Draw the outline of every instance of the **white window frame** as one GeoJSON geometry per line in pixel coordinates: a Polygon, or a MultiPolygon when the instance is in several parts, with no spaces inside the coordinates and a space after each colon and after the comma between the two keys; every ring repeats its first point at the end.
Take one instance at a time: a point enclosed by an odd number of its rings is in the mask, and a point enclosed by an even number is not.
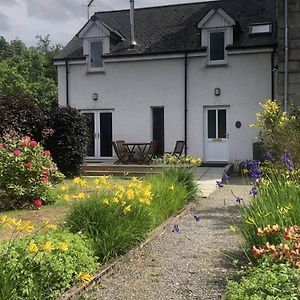
{"type": "Polygon", "coordinates": [[[109,52],[109,39],[106,37],[102,37],[98,38],[92,38],[88,39],[88,56],[87,60],[88,66],[88,72],[104,72],[105,68],[104,67],[104,61],[102,58],[103,66],[101,67],[91,67],[91,46],[92,42],[98,42],[96,41],[102,42],[103,51],[101,52],[104,54],[109,52]]]}
{"type": "Polygon", "coordinates": [[[223,65],[227,63],[227,54],[226,47],[228,43],[227,42],[227,34],[228,30],[225,28],[215,28],[213,29],[208,29],[207,34],[207,52],[208,50],[207,57],[207,64],[210,65],[223,65]],[[218,32],[223,32],[224,34],[224,59],[222,60],[211,60],[210,57],[210,51],[211,47],[210,42],[210,35],[211,33],[215,33],[218,32]]]}

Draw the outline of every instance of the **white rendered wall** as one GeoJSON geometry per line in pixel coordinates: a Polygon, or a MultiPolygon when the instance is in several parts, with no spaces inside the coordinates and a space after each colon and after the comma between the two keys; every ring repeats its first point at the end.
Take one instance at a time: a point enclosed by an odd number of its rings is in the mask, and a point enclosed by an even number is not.
{"type": "MultiPolygon", "coordinates": [[[[133,142],[149,141],[152,139],[151,132],[151,106],[165,106],[165,151],[173,150],[175,141],[184,139],[184,58],[172,58],[172,59],[123,62],[113,62],[105,64],[105,73],[87,74],[87,68],[85,64],[69,66],[69,105],[83,110],[109,109],[113,110],[113,139],[120,139],[133,142]],[[92,100],[92,93],[99,93],[99,101],[92,100]]],[[[230,162],[252,158],[252,144],[257,134],[257,130],[248,126],[255,122],[256,113],[260,108],[258,104],[271,96],[271,53],[267,53],[243,54],[228,55],[228,66],[206,67],[207,57],[194,57],[188,59],[188,154],[204,157],[204,144],[203,135],[204,131],[203,110],[205,106],[220,105],[229,106],[229,116],[228,125],[230,162]],[[214,96],[214,90],[217,87],[221,89],[221,96],[214,96]],[[241,121],[242,126],[239,130],[235,128],[235,121],[241,121]]],[[[65,67],[58,65],[59,91],[59,101],[61,105],[66,105],[65,72],[65,67]]]]}

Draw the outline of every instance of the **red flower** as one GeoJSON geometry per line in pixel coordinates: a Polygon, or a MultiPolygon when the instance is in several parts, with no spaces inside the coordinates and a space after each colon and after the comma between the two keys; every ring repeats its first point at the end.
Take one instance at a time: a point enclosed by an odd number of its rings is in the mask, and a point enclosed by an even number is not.
{"type": "Polygon", "coordinates": [[[48,178],[46,177],[41,177],[40,180],[42,182],[48,182],[48,178]]]}
{"type": "Polygon", "coordinates": [[[0,149],[4,148],[3,147],[3,144],[0,144],[0,149]]]}
{"type": "Polygon", "coordinates": [[[30,143],[28,141],[24,140],[19,143],[20,146],[25,146],[23,147],[29,146],[30,143]]]}
{"type": "Polygon", "coordinates": [[[32,163],[30,162],[26,162],[24,165],[27,170],[30,170],[32,167],[32,163]]]}
{"type": "Polygon", "coordinates": [[[50,171],[46,169],[47,170],[42,170],[42,172],[41,172],[43,175],[50,176],[50,171]]]}
{"type": "Polygon", "coordinates": [[[37,142],[33,140],[33,141],[30,142],[30,146],[33,147],[35,147],[39,144],[37,142]]]}
{"type": "Polygon", "coordinates": [[[21,150],[17,149],[16,148],[13,152],[14,156],[20,156],[22,152],[21,150]]]}
{"type": "Polygon", "coordinates": [[[51,154],[49,150],[45,150],[44,152],[43,150],[43,155],[47,156],[51,156],[51,154]]]}
{"type": "Polygon", "coordinates": [[[28,136],[26,135],[24,136],[23,136],[22,140],[25,141],[29,141],[32,139],[28,136]]]}
{"type": "Polygon", "coordinates": [[[34,206],[37,207],[41,207],[42,205],[42,200],[40,199],[35,199],[34,202],[34,206]]]}
{"type": "Polygon", "coordinates": [[[254,257],[258,258],[261,254],[261,250],[260,249],[255,247],[256,246],[253,246],[252,251],[254,257]]]}

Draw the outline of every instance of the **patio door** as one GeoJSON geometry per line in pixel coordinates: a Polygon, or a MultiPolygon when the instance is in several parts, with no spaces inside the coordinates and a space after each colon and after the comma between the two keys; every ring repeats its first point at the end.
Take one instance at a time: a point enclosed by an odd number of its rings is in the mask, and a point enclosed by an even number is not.
{"type": "Polygon", "coordinates": [[[204,108],[205,130],[204,138],[205,152],[204,159],[208,162],[227,162],[229,159],[229,146],[228,123],[228,107],[217,107],[213,108],[204,108]]]}
{"type": "Polygon", "coordinates": [[[112,150],[112,112],[102,111],[84,111],[83,114],[87,117],[88,123],[88,142],[87,159],[95,159],[112,158],[113,155],[112,150]]]}
{"type": "Polygon", "coordinates": [[[154,141],[158,141],[157,149],[156,154],[163,154],[164,152],[164,107],[152,107],[152,137],[154,141]]]}

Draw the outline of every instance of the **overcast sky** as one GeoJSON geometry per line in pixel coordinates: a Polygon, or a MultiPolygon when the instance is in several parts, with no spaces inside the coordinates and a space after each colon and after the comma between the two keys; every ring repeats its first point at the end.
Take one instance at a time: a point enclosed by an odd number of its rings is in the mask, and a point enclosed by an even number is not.
{"type": "MultiPolygon", "coordinates": [[[[0,0],[0,35],[9,41],[18,37],[29,45],[35,44],[35,36],[40,35],[44,36],[49,33],[52,43],[59,43],[65,45],[72,37],[84,24],[87,20],[87,9],[86,4],[90,1],[86,0],[0,0]]],[[[90,12],[91,16],[96,11],[123,9],[129,8],[129,0],[94,0],[90,12]]],[[[135,0],[135,6],[140,7],[164,5],[180,3],[201,2],[201,0],[135,0]]]]}

